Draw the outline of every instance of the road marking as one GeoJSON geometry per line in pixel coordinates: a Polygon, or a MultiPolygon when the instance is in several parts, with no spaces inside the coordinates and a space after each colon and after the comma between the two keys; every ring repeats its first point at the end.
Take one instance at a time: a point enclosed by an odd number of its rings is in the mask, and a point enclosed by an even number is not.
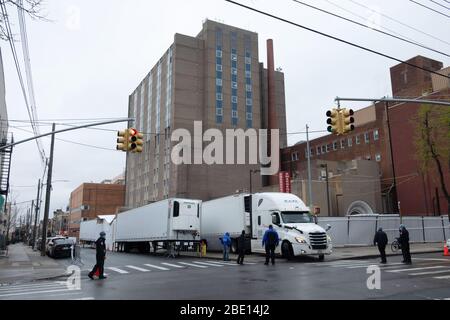
{"type": "Polygon", "coordinates": [[[432,269],[445,268],[444,266],[434,266],[430,267],[414,268],[399,269],[397,270],[388,270],[385,272],[392,272],[390,273],[400,272],[404,272],[420,270],[432,269]]]}
{"type": "Polygon", "coordinates": [[[107,267],[107,269],[117,272],[121,274],[127,274],[130,272],[114,267],[107,267]]]}
{"type": "Polygon", "coordinates": [[[93,297],[85,297],[81,298],[71,299],[72,300],[95,300],[95,298],[93,297]]]}
{"type": "Polygon", "coordinates": [[[169,263],[163,263],[165,262],[161,263],[161,264],[177,268],[186,268],[183,266],[181,266],[169,263]]]}
{"type": "Polygon", "coordinates": [[[149,272],[150,270],[134,266],[130,265],[126,265],[126,267],[140,271],[145,272],[149,272]]]}
{"type": "Polygon", "coordinates": [[[225,265],[211,263],[205,262],[193,261],[193,263],[197,263],[203,265],[218,267],[222,267],[225,265]]]}
{"type": "Polygon", "coordinates": [[[395,263],[385,264],[381,264],[373,263],[375,264],[371,264],[361,265],[357,266],[347,267],[348,269],[361,268],[367,267],[371,265],[375,265],[384,269],[386,268],[393,267],[399,267],[395,265],[400,265],[404,263],[395,263]]]}
{"type": "Polygon", "coordinates": [[[15,287],[13,286],[9,288],[4,288],[0,289],[0,293],[4,292],[21,291],[28,291],[30,292],[34,290],[50,289],[65,288],[63,287],[67,288],[67,287],[62,285],[56,284],[48,284],[46,285],[37,286],[29,287],[15,287]]]}
{"type": "Polygon", "coordinates": [[[434,271],[424,272],[417,273],[407,274],[413,276],[424,275],[431,274],[446,273],[450,272],[450,269],[447,269],[445,270],[434,271]]]}
{"type": "Polygon", "coordinates": [[[147,266],[157,269],[166,271],[170,270],[170,269],[163,267],[150,264],[144,264],[147,266]]]}
{"type": "Polygon", "coordinates": [[[450,279],[450,275],[446,275],[448,276],[444,276],[432,277],[435,279],[450,279]]]}
{"type": "MultiPolygon", "coordinates": [[[[216,264],[227,265],[235,266],[239,265],[237,263],[225,262],[219,261],[215,261],[207,260],[208,263],[212,263],[216,264]]],[[[244,264],[253,265],[257,263],[248,262],[244,262],[244,264]]]]}
{"type": "Polygon", "coordinates": [[[16,293],[0,294],[0,297],[12,296],[25,295],[38,294],[45,293],[60,292],[64,291],[68,291],[70,290],[66,288],[66,289],[48,290],[42,291],[24,292],[16,293]]]}
{"type": "Polygon", "coordinates": [[[423,260],[438,261],[443,261],[450,262],[450,259],[446,259],[430,258],[414,258],[411,260],[423,260]]]}
{"type": "Polygon", "coordinates": [[[196,267],[201,268],[208,268],[205,266],[199,265],[188,263],[183,262],[179,262],[179,263],[184,265],[196,267]]]}
{"type": "Polygon", "coordinates": [[[36,267],[40,266],[41,264],[37,262],[33,262],[32,265],[36,267]]]}

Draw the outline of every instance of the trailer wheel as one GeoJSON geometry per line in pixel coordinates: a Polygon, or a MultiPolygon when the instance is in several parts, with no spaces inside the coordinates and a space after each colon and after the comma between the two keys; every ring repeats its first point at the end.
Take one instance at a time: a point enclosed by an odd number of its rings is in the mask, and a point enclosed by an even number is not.
{"type": "Polygon", "coordinates": [[[290,260],[292,260],[294,256],[292,245],[288,241],[284,241],[282,244],[282,256],[287,259],[290,260]]]}
{"type": "Polygon", "coordinates": [[[325,255],[324,254],[320,254],[319,257],[319,261],[324,261],[325,255]]]}

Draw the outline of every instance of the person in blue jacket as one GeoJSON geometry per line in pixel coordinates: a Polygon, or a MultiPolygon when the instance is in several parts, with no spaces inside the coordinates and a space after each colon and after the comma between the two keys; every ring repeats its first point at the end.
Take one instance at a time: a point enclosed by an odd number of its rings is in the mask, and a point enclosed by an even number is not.
{"type": "Polygon", "coordinates": [[[262,242],[262,246],[265,247],[266,254],[266,258],[265,265],[268,265],[269,261],[269,257],[273,266],[275,263],[275,249],[279,244],[279,238],[278,233],[274,230],[272,225],[269,225],[269,229],[264,234],[262,242]]]}
{"type": "Polygon", "coordinates": [[[229,250],[231,246],[231,240],[230,235],[227,231],[224,236],[221,238],[220,238],[223,248],[223,260],[226,261],[230,261],[229,256],[229,250]]]}

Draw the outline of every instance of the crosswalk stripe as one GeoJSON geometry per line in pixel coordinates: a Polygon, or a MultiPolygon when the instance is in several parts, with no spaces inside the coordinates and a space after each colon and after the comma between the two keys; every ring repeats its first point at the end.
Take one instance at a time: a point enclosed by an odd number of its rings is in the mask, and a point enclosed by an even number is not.
{"type": "Polygon", "coordinates": [[[450,259],[446,259],[432,258],[412,258],[412,260],[423,260],[427,261],[425,260],[436,261],[445,261],[450,262],[450,259]]]}
{"type": "Polygon", "coordinates": [[[60,285],[63,283],[57,282],[49,282],[45,283],[40,283],[24,284],[10,285],[4,286],[0,286],[0,290],[5,290],[9,288],[40,288],[44,286],[51,286],[56,285],[60,285]]]}
{"type": "Polygon", "coordinates": [[[445,268],[444,266],[433,266],[431,267],[413,268],[409,268],[394,270],[387,270],[386,272],[394,273],[399,272],[404,272],[420,270],[432,269],[445,268]]]}
{"type": "Polygon", "coordinates": [[[188,263],[182,262],[178,262],[181,264],[194,267],[203,268],[208,268],[205,266],[199,265],[188,263]]]}
{"type": "Polygon", "coordinates": [[[149,272],[150,270],[143,268],[138,267],[130,265],[126,265],[126,267],[132,269],[144,272],[149,272]]]}
{"type": "Polygon", "coordinates": [[[402,264],[404,263],[399,263],[381,264],[374,263],[372,264],[359,265],[357,266],[347,267],[348,269],[361,268],[367,267],[371,265],[376,265],[382,268],[383,269],[391,267],[399,267],[397,266],[402,264]]]}
{"type": "Polygon", "coordinates": [[[210,263],[206,262],[192,261],[195,263],[203,265],[218,267],[222,267],[225,265],[210,263]]]}
{"type": "Polygon", "coordinates": [[[48,290],[38,291],[28,292],[10,293],[4,294],[0,294],[0,297],[12,296],[25,295],[35,294],[48,293],[57,292],[68,291],[71,289],[67,289],[68,288],[64,289],[48,290]]]}
{"type": "Polygon", "coordinates": [[[114,267],[107,267],[107,269],[117,272],[121,274],[127,274],[130,272],[114,267]]]}
{"type": "MultiPolygon", "coordinates": [[[[219,264],[222,265],[237,266],[238,264],[236,263],[220,261],[213,261],[207,260],[208,264],[209,263],[219,264]]],[[[253,265],[257,263],[245,262],[243,263],[246,264],[253,265]]]]}
{"type": "Polygon", "coordinates": [[[150,264],[146,264],[144,265],[157,269],[166,271],[171,269],[169,269],[164,267],[163,267],[150,264]]]}
{"type": "Polygon", "coordinates": [[[183,266],[181,266],[169,263],[164,263],[164,262],[160,264],[166,265],[171,267],[180,268],[186,268],[183,266]]]}
{"type": "Polygon", "coordinates": [[[450,279],[450,275],[446,275],[448,276],[444,276],[432,277],[435,279],[450,279]]]}
{"type": "Polygon", "coordinates": [[[0,289],[0,293],[6,292],[19,291],[26,291],[30,292],[34,290],[41,290],[46,289],[44,290],[51,289],[66,288],[68,287],[61,285],[56,284],[52,285],[44,285],[37,287],[13,287],[0,289]]]}
{"type": "Polygon", "coordinates": [[[409,274],[407,275],[413,276],[424,275],[431,274],[446,273],[450,272],[450,269],[446,269],[446,270],[433,271],[425,272],[415,273],[409,274]]]}

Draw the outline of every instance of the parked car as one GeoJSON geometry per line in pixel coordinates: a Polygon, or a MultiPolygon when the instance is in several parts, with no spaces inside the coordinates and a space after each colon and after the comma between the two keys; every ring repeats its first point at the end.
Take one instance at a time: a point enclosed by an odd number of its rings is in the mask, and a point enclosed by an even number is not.
{"type": "Polygon", "coordinates": [[[66,239],[65,237],[61,236],[57,236],[55,237],[50,237],[46,239],[46,247],[45,245],[46,250],[46,254],[50,256],[50,250],[53,245],[55,240],[62,239],[66,239]]]}
{"type": "Polygon", "coordinates": [[[66,257],[70,257],[71,255],[71,250],[74,243],[73,240],[64,238],[60,238],[56,239],[53,239],[49,244],[48,255],[53,258],[66,257]]]}

